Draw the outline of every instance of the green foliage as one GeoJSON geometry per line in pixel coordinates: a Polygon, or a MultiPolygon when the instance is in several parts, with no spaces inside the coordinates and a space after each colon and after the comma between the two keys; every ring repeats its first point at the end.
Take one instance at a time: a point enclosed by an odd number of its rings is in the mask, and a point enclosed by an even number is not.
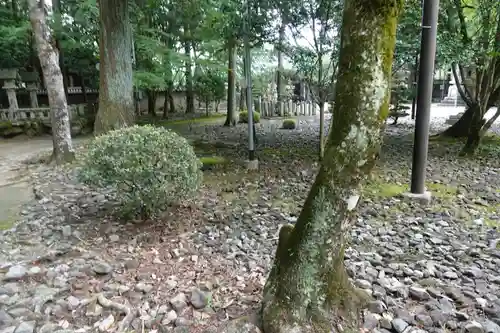
{"type": "Polygon", "coordinates": [[[191,197],[198,189],[202,181],[201,164],[193,149],[185,139],[174,132],[160,127],[148,126],[135,126],[110,132],[90,142],[87,149],[82,158],[82,166],[78,173],[81,181],[97,189],[112,188],[120,209],[119,214],[128,217],[139,216],[145,218],[152,217],[159,213],[169,205],[191,197]]]}
{"type": "Polygon", "coordinates": [[[282,128],[285,129],[295,129],[297,124],[295,119],[286,119],[283,121],[282,128]]]}
{"type": "MultiPolygon", "coordinates": [[[[198,74],[194,78],[194,88],[195,92],[201,100],[203,100],[207,107],[212,102],[217,102],[223,99],[225,95],[225,80],[221,73],[211,70],[207,70],[203,72],[198,74]]],[[[207,108],[206,113],[210,112],[207,108]]]]}
{"type": "MultiPolygon", "coordinates": [[[[242,123],[248,123],[248,111],[244,110],[239,112],[239,122],[242,123]]],[[[253,122],[255,123],[259,123],[260,121],[260,113],[254,111],[253,114],[253,122]]]]}

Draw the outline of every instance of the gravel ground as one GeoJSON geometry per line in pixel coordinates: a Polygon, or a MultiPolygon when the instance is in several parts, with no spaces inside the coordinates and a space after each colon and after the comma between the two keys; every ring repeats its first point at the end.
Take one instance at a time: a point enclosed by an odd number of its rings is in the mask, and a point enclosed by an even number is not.
{"type": "MultiPolygon", "coordinates": [[[[197,199],[169,211],[158,221],[120,223],[106,216],[108,196],[93,192],[76,183],[73,171],[40,166],[32,172],[35,200],[24,206],[22,218],[15,228],[0,233],[0,333],[21,333],[116,332],[119,326],[129,326],[137,332],[211,332],[227,320],[239,317],[258,307],[262,289],[275,249],[279,227],[285,223],[294,223],[317,169],[315,158],[317,123],[303,120],[296,131],[277,130],[279,123],[267,122],[258,126],[258,145],[261,170],[258,174],[247,174],[239,162],[246,153],[246,126],[229,129],[214,125],[182,130],[183,134],[194,139],[219,142],[203,153],[221,155],[236,162],[206,172],[204,185],[197,199]]],[[[389,128],[379,167],[366,187],[357,222],[351,233],[352,245],[346,254],[346,266],[355,284],[372,295],[373,299],[365,313],[364,328],[369,331],[402,333],[447,332],[500,333],[500,252],[498,248],[500,216],[500,186],[498,149],[482,149],[480,158],[473,160],[455,157],[460,146],[452,143],[431,143],[428,170],[428,186],[435,198],[429,206],[422,207],[402,200],[398,195],[406,190],[411,162],[411,136],[407,125],[389,128]]]]}

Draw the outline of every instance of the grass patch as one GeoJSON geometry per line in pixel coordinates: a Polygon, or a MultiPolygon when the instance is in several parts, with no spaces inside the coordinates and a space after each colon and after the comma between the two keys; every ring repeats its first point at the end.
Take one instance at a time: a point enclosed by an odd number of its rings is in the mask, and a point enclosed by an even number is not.
{"type": "Polygon", "coordinates": [[[427,189],[431,192],[434,197],[441,198],[441,199],[452,198],[456,196],[457,194],[457,187],[452,186],[439,183],[427,183],[426,185],[427,189]]]}
{"type": "Polygon", "coordinates": [[[187,119],[181,119],[167,120],[158,122],[158,125],[163,126],[174,126],[178,125],[197,124],[209,123],[226,117],[226,115],[224,114],[214,114],[207,116],[195,117],[187,119]]]}
{"type": "MultiPolygon", "coordinates": [[[[373,197],[386,198],[398,196],[404,193],[409,191],[409,184],[392,183],[384,181],[379,177],[375,177],[367,183],[363,190],[366,195],[373,197]]],[[[455,197],[457,193],[457,188],[452,186],[436,183],[426,183],[426,188],[432,193],[433,197],[435,197],[443,199],[455,197]]]]}
{"type": "Polygon", "coordinates": [[[8,230],[12,228],[14,225],[16,221],[16,217],[13,213],[12,215],[8,215],[5,219],[0,219],[0,231],[8,230]]]}
{"type": "Polygon", "coordinates": [[[201,163],[205,166],[211,166],[223,164],[227,164],[228,162],[228,160],[223,157],[217,156],[212,156],[208,157],[202,157],[199,159],[201,163]]]}

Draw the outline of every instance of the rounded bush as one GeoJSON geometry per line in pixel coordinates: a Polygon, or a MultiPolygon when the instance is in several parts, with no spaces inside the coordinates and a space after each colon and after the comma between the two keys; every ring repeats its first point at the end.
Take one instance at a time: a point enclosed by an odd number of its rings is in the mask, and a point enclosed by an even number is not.
{"type": "MultiPolygon", "coordinates": [[[[244,110],[239,112],[239,122],[242,123],[248,123],[248,111],[244,110]]],[[[260,113],[254,111],[253,114],[253,119],[254,123],[259,123],[260,121],[260,113]]]]}
{"type": "Polygon", "coordinates": [[[285,129],[295,129],[296,127],[296,120],[294,119],[286,119],[283,121],[282,128],[285,129]]]}
{"type": "Polygon", "coordinates": [[[202,180],[201,163],[186,139],[166,128],[148,126],[135,126],[113,131],[98,137],[89,143],[82,157],[81,166],[78,173],[80,180],[92,187],[99,189],[111,189],[119,206],[119,214],[127,218],[136,217],[148,218],[154,216],[163,210],[169,205],[191,197],[197,192],[202,180]]]}

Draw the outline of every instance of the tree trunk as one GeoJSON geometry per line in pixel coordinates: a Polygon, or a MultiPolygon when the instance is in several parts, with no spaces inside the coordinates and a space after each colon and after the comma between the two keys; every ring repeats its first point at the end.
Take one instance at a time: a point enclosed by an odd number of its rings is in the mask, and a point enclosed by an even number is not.
{"type": "Polygon", "coordinates": [[[209,111],[209,107],[210,103],[207,101],[205,102],[206,112],[206,116],[208,117],[210,112],[209,111]]]}
{"type": "Polygon", "coordinates": [[[53,47],[53,43],[52,38],[49,32],[49,25],[47,24],[43,2],[40,3],[36,0],[30,0],[30,19],[35,38],[44,79],[46,86],[51,112],[51,120],[53,144],[53,158],[57,164],[74,161],[74,152],[72,142],[70,127],[69,111],[64,91],[62,74],[60,69],[57,49],[53,47]]]}
{"type": "Polygon", "coordinates": [[[283,49],[285,38],[285,24],[283,18],[279,29],[278,52],[278,59],[277,82],[277,93],[278,111],[281,116],[283,113],[283,109],[282,111],[283,106],[282,102],[284,98],[284,84],[283,71],[284,73],[283,64],[283,49]]]}
{"type": "Polygon", "coordinates": [[[465,138],[468,136],[470,124],[474,114],[479,108],[478,104],[473,104],[467,108],[461,118],[456,121],[453,125],[448,128],[443,132],[439,134],[439,136],[457,138],[465,138]]]}
{"type": "Polygon", "coordinates": [[[325,103],[320,101],[319,106],[320,119],[319,140],[319,158],[320,162],[323,158],[324,154],[325,143],[324,132],[324,121],[325,107],[325,103]]]}
{"type": "Polygon", "coordinates": [[[164,92],[165,99],[164,97],[163,110],[163,119],[167,119],[168,118],[169,110],[169,92],[170,91],[166,90],[164,92]]]}
{"type": "Polygon", "coordinates": [[[191,43],[189,39],[184,42],[184,51],[187,58],[185,62],[185,69],[186,91],[186,113],[194,113],[195,111],[194,89],[193,88],[192,64],[191,57],[191,43]]]}
{"type": "Polygon", "coordinates": [[[148,105],[148,114],[153,117],[156,117],[156,107],[157,93],[154,91],[149,90],[147,91],[148,105]]]}
{"type": "Polygon", "coordinates": [[[497,109],[496,113],[484,124],[481,130],[480,136],[483,137],[495,122],[500,116],[500,105],[497,109]]]}
{"type": "Polygon", "coordinates": [[[373,167],[382,142],[382,128],[388,113],[392,62],[395,39],[397,18],[402,8],[402,0],[382,0],[376,1],[346,0],[343,15],[339,69],[335,100],[335,108],[323,161],[295,226],[285,226],[280,230],[279,241],[274,264],[264,289],[262,314],[264,333],[359,332],[359,305],[361,292],[355,290],[349,281],[344,264],[344,252],[353,221],[354,211],[360,197],[360,182],[365,179],[373,167]]]}
{"type": "MultiPolygon", "coordinates": [[[[63,83],[66,99],[68,99],[68,75],[69,75],[66,67],[64,64],[64,54],[62,49],[60,45],[60,37],[56,34],[54,37],[56,47],[59,53],[59,63],[60,69],[62,73],[63,79],[63,83]]],[[[61,17],[62,15],[60,5],[60,0],[53,0],[52,2],[54,13],[58,22],[57,26],[61,27],[61,17]]]]}
{"type": "Polygon", "coordinates": [[[128,2],[124,0],[108,0],[99,2],[100,22],[100,40],[99,44],[100,52],[99,108],[94,127],[95,134],[99,135],[111,130],[126,127],[134,124],[135,116],[132,71],[132,32],[129,17],[128,2]]]}
{"type": "Polygon", "coordinates": [[[170,90],[168,95],[170,107],[169,106],[170,113],[175,113],[176,111],[175,103],[174,100],[172,90],[170,90]]]}
{"type": "Polygon", "coordinates": [[[484,124],[483,116],[485,112],[479,107],[477,111],[473,115],[469,125],[469,129],[466,143],[461,152],[462,155],[473,155],[479,146],[481,138],[481,129],[484,124]]]}
{"type": "Polygon", "coordinates": [[[239,111],[245,110],[246,100],[246,89],[242,87],[240,88],[239,101],[239,111]]]}
{"type": "Polygon", "coordinates": [[[236,94],[236,82],[235,78],[236,62],[236,48],[233,41],[230,41],[228,47],[228,79],[227,102],[227,113],[225,122],[223,126],[236,126],[236,112],[235,108],[236,104],[235,102],[236,94]]]}

